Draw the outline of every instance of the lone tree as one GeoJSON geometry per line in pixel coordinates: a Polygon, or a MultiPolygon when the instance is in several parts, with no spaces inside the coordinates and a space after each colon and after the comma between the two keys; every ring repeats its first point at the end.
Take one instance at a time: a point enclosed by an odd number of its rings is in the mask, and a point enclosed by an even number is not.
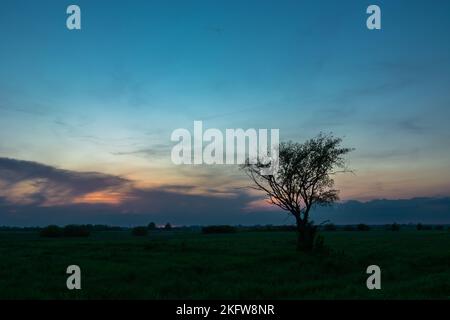
{"type": "Polygon", "coordinates": [[[247,161],[243,168],[254,184],[253,189],[263,191],[268,198],[269,203],[277,206],[293,215],[296,221],[298,235],[297,250],[302,251],[313,251],[317,234],[317,227],[310,219],[311,209],[315,206],[330,205],[339,199],[338,195],[339,190],[334,189],[334,183],[333,176],[339,172],[349,172],[346,166],[344,156],[353,149],[341,147],[342,139],[322,133],[317,136],[303,143],[287,142],[280,143],[279,152],[279,165],[278,172],[272,175],[263,175],[262,170],[268,165],[259,160],[253,164],[247,161]]]}

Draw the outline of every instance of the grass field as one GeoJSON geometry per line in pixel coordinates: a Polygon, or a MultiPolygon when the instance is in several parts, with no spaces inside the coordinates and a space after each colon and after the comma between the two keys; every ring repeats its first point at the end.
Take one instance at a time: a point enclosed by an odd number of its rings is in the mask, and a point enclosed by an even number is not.
{"type": "Polygon", "coordinates": [[[391,299],[450,299],[450,232],[403,230],[396,232],[373,230],[368,232],[324,232],[325,242],[330,249],[330,253],[304,254],[295,252],[295,234],[290,232],[239,232],[235,234],[208,235],[192,232],[153,232],[144,237],[134,237],[127,231],[94,232],[89,238],[77,239],[52,239],[40,238],[37,232],[0,232],[0,299],[223,299],[391,299]],[[382,290],[369,291],[366,287],[366,267],[372,264],[380,265],[382,272],[382,290]],[[82,290],[66,290],[66,267],[72,264],[80,265],[82,272],[82,290]]]}

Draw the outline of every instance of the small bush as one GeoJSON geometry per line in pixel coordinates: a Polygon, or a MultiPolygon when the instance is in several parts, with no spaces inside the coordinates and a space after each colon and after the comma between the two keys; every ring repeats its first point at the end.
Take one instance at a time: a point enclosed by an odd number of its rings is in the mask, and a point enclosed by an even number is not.
{"type": "Polygon", "coordinates": [[[324,242],[324,237],[320,235],[318,235],[315,240],[314,243],[314,250],[317,251],[324,251],[325,247],[324,242]]]}
{"type": "Polygon", "coordinates": [[[440,225],[437,225],[437,227],[436,225],[434,229],[440,231],[444,230],[444,226],[440,225]]]}
{"type": "Polygon", "coordinates": [[[416,228],[418,231],[427,230],[432,230],[432,227],[427,225],[422,225],[424,224],[421,223],[417,224],[416,228]]]}
{"type": "Polygon", "coordinates": [[[165,227],[163,228],[166,230],[171,230],[172,228],[171,224],[170,223],[166,223],[165,227]]]}
{"type": "Polygon", "coordinates": [[[87,237],[90,235],[90,231],[88,227],[87,226],[75,225],[68,225],[64,227],[63,232],[63,233],[65,237],[87,237]]]}
{"type": "Polygon", "coordinates": [[[40,232],[40,236],[43,237],[49,237],[53,238],[60,237],[64,236],[63,229],[58,226],[54,225],[49,225],[41,230],[40,232]]]}
{"type": "Polygon", "coordinates": [[[370,227],[368,225],[364,224],[358,224],[357,226],[357,230],[360,231],[369,231],[370,229],[370,227]]]}
{"type": "Polygon", "coordinates": [[[330,224],[325,224],[323,228],[325,232],[326,231],[335,231],[337,230],[336,226],[332,223],[328,223],[330,224]]]}
{"type": "Polygon", "coordinates": [[[148,230],[155,230],[156,228],[156,224],[154,222],[150,222],[147,227],[148,230]]]}
{"type": "Polygon", "coordinates": [[[132,230],[132,235],[135,236],[146,236],[148,234],[148,230],[147,227],[139,226],[138,227],[134,227],[132,230]]]}
{"type": "Polygon", "coordinates": [[[218,225],[216,226],[210,226],[202,227],[202,233],[206,234],[221,233],[234,233],[236,232],[236,228],[231,226],[225,225],[218,225]]]}
{"type": "Polygon", "coordinates": [[[388,228],[386,228],[390,231],[399,231],[400,229],[400,225],[396,223],[391,224],[393,225],[388,225],[388,228]]]}

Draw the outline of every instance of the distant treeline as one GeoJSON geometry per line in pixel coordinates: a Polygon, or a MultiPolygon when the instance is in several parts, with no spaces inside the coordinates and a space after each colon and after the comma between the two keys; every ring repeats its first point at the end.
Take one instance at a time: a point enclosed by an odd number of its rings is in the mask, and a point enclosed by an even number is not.
{"type": "Polygon", "coordinates": [[[215,226],[208,226],[202,227],[202,233],[205,234],[224,233],[234,233],[237,231],[236,227],[231,226],[227,225],[217,225],[215,226]]]}
{"type": "MultiPolygon", "coordinates": [[[[116,226],[112,226],[96,224],[95,225],[91,224],[85,224],[81,225],[67,225],[70,226],[77,226],[84,229],[91,231],[119,231],[124,229],[126,228],[116,226]]],[[[50,226],[44,227],[16,227],[4,226],[0,226],[0,231],[39,231],[43,229],[47,228],[50,226]]]]}
{"type": "Polygon", "coordinates": [[[56,225],[50,225],[46,227],[39,229],[40,235],[42,237],[86,237],[90,236],[91,232],[98,231],[119,231],[124,229],[120,227],[113,227],[105,225],[87,225],[67,225],[64,227],[60,227],[56,225]]]}
{"type": "MultiPolygon", "coordinates": [[[[373,229],[376,230],[381,230],[398,231],[403,228],[406,229],[415,229],[419,231],[424,230],[436,230],[441,231],[445,229],[445,225],[424,225],[420,223],[416,225],[411,224],[407,224],[401,225],[396,223],[384,225],[380,225],[370,226],[365,224],[349,225],[342,225],[338,226],[331,223],[320,226],[320,230],[325,231],[368,231],[373,229]]],[[[450,230],[450,227],[447,228],[450,230]]]]}
{"type": "MultiPolygon", "coordinates": [[[[153,222],[146,226],[128,227],[111,226],[99,224],[67,225],[63,227],[55,225],[51,225],[44,227],[20,227],[0,226],[0,231],[21,232],[39,232],[40,236],[45,237],[88,237],[92,232],[115,231],[130,231],[133,236],[145,236],[150,232],[178,231],[199,232],[206,234],[229,234],[239,232],[269,232],[296,231],[295,225],[267,225],[245,226],[240,225],[236,226],[226,225],[194,226],[185,226],[175,227],[168,223],[159,227],[153,222]]],[[[336,225],[332,223],[327,223],[319,226],[320,231],[330,232],[335,231],[360,231],[381,230],[398,231],[402,229],[423,231],[430,230],[445,230],[447,227],[450,232],[450,227],[445,225],[425,225],[421,223],[415,224],[399,224],[395,223],[386,225],[377,225],[371,226],[363,223],[355,225],[336,225]]]]}
{"type": "Polygon", "coordinates": [[[43,237],[59,238],[60,237],[88,237],[91,232],[85,225],[68,225],[64,227],[60,227],[55,225],[50,225],[40,230],[40,236],[43,237]]]}

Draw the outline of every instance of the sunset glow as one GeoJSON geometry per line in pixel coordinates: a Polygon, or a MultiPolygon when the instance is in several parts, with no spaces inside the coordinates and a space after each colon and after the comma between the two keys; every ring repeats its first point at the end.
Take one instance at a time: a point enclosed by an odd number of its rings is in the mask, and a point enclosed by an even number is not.
{"type": "Polygon", "coordinates": [[[122,203],[126,197],[127,196],[119,193],[98,191],[83,195],[72,200],[73,203],[98,204],[102,204],[117,205],[122,203]]]}

